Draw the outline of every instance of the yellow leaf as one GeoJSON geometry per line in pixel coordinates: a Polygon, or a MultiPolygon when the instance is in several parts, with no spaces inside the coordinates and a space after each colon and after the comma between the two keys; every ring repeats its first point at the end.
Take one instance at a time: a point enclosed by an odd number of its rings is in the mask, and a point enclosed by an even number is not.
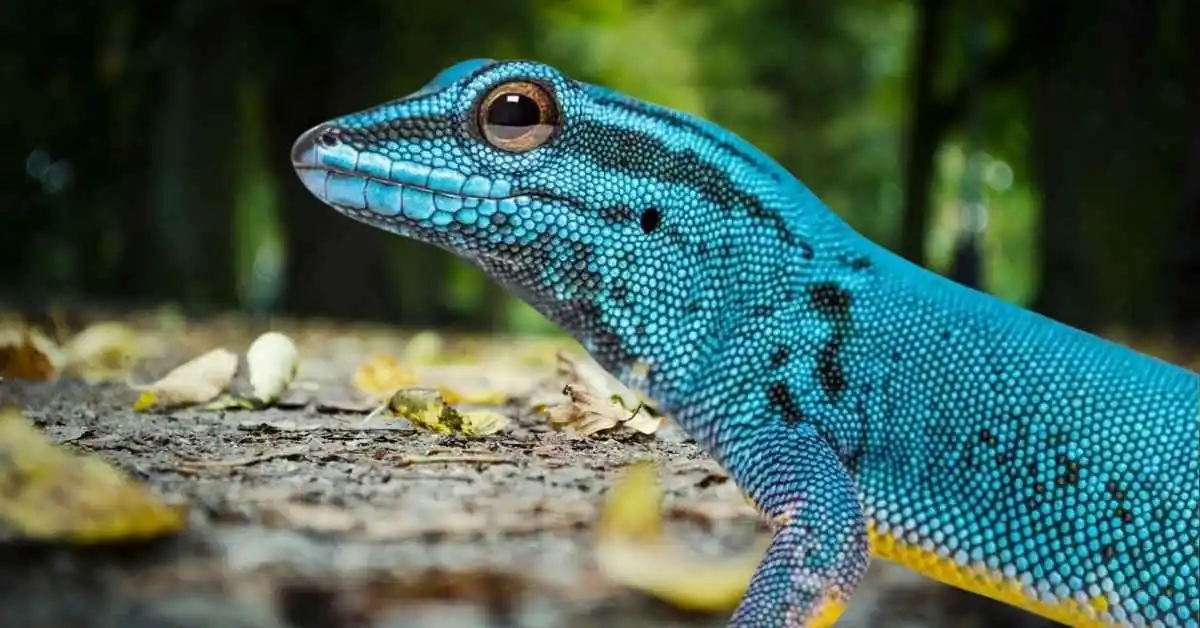
{"type": "Polygon", "coordinates": [[[139,339],[135,331],[127,325],[115,322],[102,322],[90,326],[69,340],[64,348],[68,367],[78,372],[81,377],[90,382],[124,379],[129,369],[140,356],[140,346],[139,339]]]}
{"type": "Polygon", "coordinates": [[[477,438],[495,433],[507,427],[511,420],[495,412],[481,411],[461,413],[447,403],[441,392],[436,389],[412,388],[398,390],[391,396],[384,409],[388,414],[405,419],[417,426],[440,434],[457,434],[470,438],[477,438]]]}
{"type": "Polygon", "coordinates": [[[251,344],[246,355],[247,365],[253,397],[264,404],[274,403],[287,389],[295,377],[298,366],[298,353],[295,345],[289,337],[279,332],[268,332],[261,335],[251,344]]]}
{"type": "Polygon", "coordinates": [[[61,541],[85,544],[126,541],[156,537],[181,531],[186,521],[186,510],[167,505],[154,498],[149,492],[97,457],[74,455],[53,444],[14,410],[0,411],[0,532],[24,539],[44,542],[61,541]]]}
{"type": "Polygon", "coordinates": [[[352,379],[352,383],[355,388],[374,399],[381,400],[387,399],[400,389],[414,386],[418,383],[416,375],[412,370],[401,365],[396,357],[385,355],[377,355],[363,362],[356,370],[352,379]]]}
{"type": "Polygon", "coordinates": [[[737,606],[766,548],[766,543],[760,543],[753,552],[720,560],[698,560],[676,546],[668,544],[661,531],[661,493],[654,464],[641,463],[633,466],[610,492],[598,525],[595,555],[601,572],[611,581],[651,595],[678,608],[694,612],[729,613],[737,606]]]}
{"type": "Polygon", "coordinates": [[[204,403],[212,400],[226,390],[236,373],[238,366],[238,356],[233,352],[219,348],[202,355],[176,368],[154,383],[142,386],[131,386],[136,390],[143,391],[132,408],[136,411],[144,411],[155,407],[159,408],[204,403]]]}
{"type": "Polygon", "coordinates": [[[510,418],[498,412],[484,410],[461,412],[462,424],[461,431],[464,436],[471,438],[478,438],[502,431],[512,422],[510,418]]]}
{"type": "Polygon", "coordinates": [[[455,405],[485,405],[489,406],[502,405],[508,401],[509,395],[503,391],[495,390],[488,390],[461,392],[444,386],[439,388],[448,404],[455,405]]]}
{"type": "Polygon", "coordinates": [[[57,378],[65,360],[61,350],[55,342],[36,329],[23,325],[0,328],[0,378],[9,378],[35,380],[52,380],[57,378]]]}

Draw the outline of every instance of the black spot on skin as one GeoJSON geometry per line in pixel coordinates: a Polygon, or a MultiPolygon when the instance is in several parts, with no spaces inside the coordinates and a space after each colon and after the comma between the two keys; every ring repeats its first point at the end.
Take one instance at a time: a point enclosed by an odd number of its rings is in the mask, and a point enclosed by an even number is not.
{"type": "Polygon", "coordinates": [[[696,313],[702,310],[702,304],[698,301],[693,301],[685,305],[684,309],[686,313],[692,314],[696,313]]]}
{"type": "Polygon", "coordinates": [[[980,437],[980,441],[990,446],[994,446],[997,444],[997,440],[994,434],[992,434],[987,428],[983,428],[981,432],[980,437]]]}
{"type": "Polygon", "coordinates": [[[815,256],[815,252],[812,246],[808,243],[804,241],[800,241],[798,245],[801,250],[801,254],[802,258],[806,260],[812,260],[815,256]]]}
{"type": "Polygon", "coordinates": [[[1009,454],[1006,452],[1003,452],[996,454],[995,459],[998,464],[1005,464],[1009,459],[1009,454]]]}
{"type": "Polygon", "coordinates": [[[1118,501],[1123,501],[1125,498],[1125,494],[1123,490],[1121,490],[1115,481],[1110,481],[1106,484],[1106,488],[1113,498],[1118,501]]]}
{"type": "Polygon", "coordinates": [[[839,399],[846,386],[846,380],[842,365],[839,360],[839,354],[841,342],[836,338],[823,346],[818,355],[817,362],[818,379],[821,386],[826,395],[835,401],[839,399]]]}
{"type": "Polygon", "coordinates": [[[1045,485],[1040,482],[1036,482],[1032,487],[1035,493],[1040,494],[1045,493],[1045,485]]]}
{"type": "Polygon", "coordinates": [[[1069,471],[1059,476],[1055,480],[1059,486],[1073,486],[1077,484],[1079,477],[1077,473],[1069,471]]]}
{"type": "Polygon", "coordinates": [[[828,317],[844,317],[848,312],[851,302],[851,295],[837,284],[829,282],[814,284],[809,289],[810,300],[817,310],[828,317]]]}
{"type": "Polygon", "coordinates": [[[772,408],[780,414],[785,423],[793,426],[806,420],[804,413],[796,404],[786,383],[781,381],[777,381],[768,385],[766,391],[767,400],[772,408]]]}
{"type": "Polygon", "coordinates": [[[855,255],[849,255],[841,257],[840,262],[855,272],[860,272],[870,269],[873,265],[867,257],[855,255]]]}
{"type": "Polygon", "coordinates": [[[707,257],[709,251],[707,243],[702,241],[697,243],[697,251],[700,257],[707,257]]]}
{"type": "Polygon", "coordinates": [[[770,357],[770,364],[772,368],[780,368],[786,363],[790,355],[790,348],[785,345],[779,345],[773,352],[770,357]]]}
{"type": "Polygon", "coordinates": [[[1104,545],[1101,549],[1101,553],[1102,557],[1106,560],[1112,560],[1116,555],[1116,551],[1114,545],[1108,544],[1110,545],[1104,545]]]}
{"type": "Polygon", "coordinates": [[[1128,524],[1134,522],[1134,517],[1132,512],[1127,509],[1123,507],[1118,507],[1114,514],[1124,523],[1128,524]]]}
{"type": "Polygon", "coordinates": [[[491,216],[491,223],[495,226],[505,226],[508,222],[508,217],[506,214],[498,212],[491,216]]]}
{"type": "Polygon", "coordinates": [[[1027,470],[1028,474],[1032,477],[1038,475],[1038,467],[1036,463],[1028,463],[1027,470]]]}
{"type": "Polygon", "coordinates": [[[646,332],[646,327],[642,324],[638,324],[635,328],[635,333],[639,336],[644,336],[646,332]]]}
{"type": "Polygon", "coordinates": [[[947,341],[951,338],[951,334],[950,330],[944,330],[941,334],[941,338],[943,341],[947,341]]]}
{"type": "Polygon", "coordinates": [[[768,304],[761,304],[753,307],[751,314],[757,317],[769,317],[773,315],[775,311],[774,307],[768,304]]]}
{"type": "Polygon", "coordinates": [[[629,305],[628,299],[629,293],[628,288],[622,283],[618,283],[611,288],[610,296],[613,301],[623,305],[629,305]]]}
{"type": "Polygon", "coordinates": [[[846,377],[840,358],[841,349],[850,333],[850,309],[852,302],[852,295],[837,284],[830,282],[822,282],[808,287],[809,299],[813,307],[833,324],[833,332],[830,338],[820,350],[817,357],[817,378],[825,395],[835,402],[839,401],[846,386],[846,377]]]}

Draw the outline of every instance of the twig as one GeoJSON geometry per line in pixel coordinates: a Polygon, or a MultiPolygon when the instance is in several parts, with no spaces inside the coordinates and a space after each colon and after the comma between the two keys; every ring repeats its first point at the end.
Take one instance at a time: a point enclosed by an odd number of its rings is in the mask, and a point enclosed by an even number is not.
{"type": "Polygon", "coordinates": [[[306,445],[279,450],[242,458],[219,460],[206,460],[202,459],[181,461],[177,466],[180,470],[192,472],[205,469],[242,467],[276,459],[293,457],[306,454],[310,451],[306,445]]]}
{"type": "Polygon", "coordinates": [[[417,464],[448,463],[486,463],[491,464],[510,463],[514,462],[510,457],[492,454],[455,454],[421,455],[404,455],[396,461],[398,466],[409,466],[417,464]]]}

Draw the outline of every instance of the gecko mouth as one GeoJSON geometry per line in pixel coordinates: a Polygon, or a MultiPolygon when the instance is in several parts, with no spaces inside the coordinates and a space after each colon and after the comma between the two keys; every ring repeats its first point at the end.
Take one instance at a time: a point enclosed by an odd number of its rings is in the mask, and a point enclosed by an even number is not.
{"type": "Polygon", "coordinates": [[[377,225],[419,227],[425,226],[444,227],[456,226],[483,228],[503,225],[533,199],[529,195],[513,194],[510,183],[475,175],[468,176],[450,168],[436,168],[415,162],[397,161],[376,153],[354,149],[340,140],[335,127],[320,125],[303,133],[292,147],[292,164],[305,187],[319,199],[351,217],[377,225]]]}

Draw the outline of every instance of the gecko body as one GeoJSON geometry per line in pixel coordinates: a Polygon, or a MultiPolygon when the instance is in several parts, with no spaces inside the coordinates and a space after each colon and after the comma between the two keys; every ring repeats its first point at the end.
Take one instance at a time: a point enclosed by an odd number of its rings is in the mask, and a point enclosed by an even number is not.
{"type": "Polygon", "coordinates": [[[837,620],[874,555],[903,564],[929,576],[1074,626],[1200,626],[1200,376],[1025,310],[916,267],[858,234],[779,164],[734,134],[703,119],[577,81],[542,63],[474,59],[449,67],[414,94],[317,125],[298,138],[291,155],[300,180],[318,199],[360,222],[446,249],[468,260],[575,337],[600,364],[624,382],[642,389],[728,471],[773,526],[773,540],[730,622],[734,626],[823,626],[837,620]]]}

